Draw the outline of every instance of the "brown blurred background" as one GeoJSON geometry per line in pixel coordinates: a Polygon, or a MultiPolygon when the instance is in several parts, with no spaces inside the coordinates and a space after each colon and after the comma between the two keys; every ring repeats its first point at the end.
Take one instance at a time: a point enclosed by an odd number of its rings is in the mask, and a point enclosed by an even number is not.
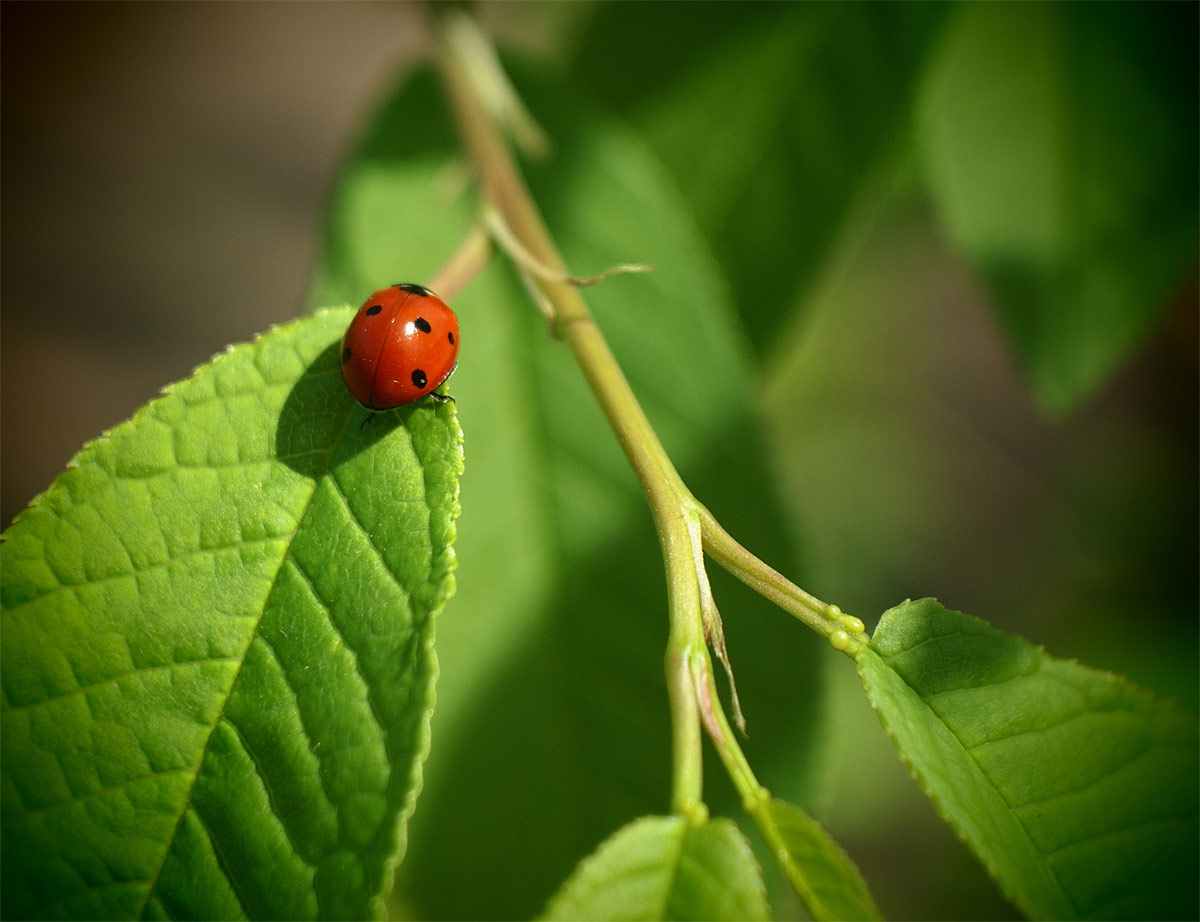
{"type": "Polygon", "coordinates": [[[343,3],[4,3],[2,14],[3,265],[0,280],[2,511],[4,526],[52,480],[84,442],[126,418],[167,383],[181,378],[216,352],[295,315],[301,307],[320,238],[323,209],[335,172],[362,120],[395,71],[419,55],[423,33],[420,7],[407,4],[343,3]]]}

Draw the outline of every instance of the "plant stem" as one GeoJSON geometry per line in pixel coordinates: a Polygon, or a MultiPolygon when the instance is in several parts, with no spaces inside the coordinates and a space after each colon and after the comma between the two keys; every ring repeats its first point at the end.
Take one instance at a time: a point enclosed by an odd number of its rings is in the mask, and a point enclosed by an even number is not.
{"type": "Polygon", "coordinates": [[[697,658],[691,663],[695,683],[702,689],[701,700],[705,703],[703,717],[707,731],[742,801],[743,806],[751,815],[774,851],[778,852],[785,847],[777,827],[769,811],[771,796],[769,790],[758,781],[732,731],[728,720],[721,706],[711,665],[706,659],[697,658]]]}
{"type": "Polygon", "coordinates": [[[728,533],[708,510],[704,509],[701,518],[705,551],[721,566],[748,586],[827,638],[840,650],[852,658],[865,641],[863,624],[857,617],[843,614],[838,606],[825,603],[796,585],[747,550],[728,533]]]}
{"type": "Polygon", "coordinates": [[[702,799],[703,766],[701,720],[698,691],[695,685],[691,663],[697,655],[707,656],[702,619],[701,598],[694,568],[689,565],[691,558],[691,539],[685,518],[677,515],[674,520],[659,526],[658,530],[665,560],[667,564],[670,629],[665,660],[665,667],[672,722],[672,807],[675,812],[699,820],[707,816],[702,799]]]}
{"type": "MultiPolygon", "coordinates": [[[[534,280],[553,307],[555,323],[572,348],[585,375],[651,503],[661,513],[678,508],[678,497],[687,493],[598,328],[578,288],[567,281],[537,275],[534,280]]],[[[496,209],[517,240],[539,263],[566,279],[569,274],[523,181],[501,132],[487,113],[444,29],[444,52],[438,57],[457,124],[480,176],[485,200],[496,209]]]]}
{"type": "MultiPolygon", "coordinates": [[[[553,321],[571,347],[649,501],[669,577],[671,626],[665,662],[673,723],[673,805],[677,812],[694,816],[701,807],[702,740],[697,704],[688,661],[696,649],[706,649],[700,612],[700,593],[684,511],[696,506],[642,410],[576,286],[544,274],[533,279],[554,309],[553,321]]],[[[441,19],[439,65],[459,129],[481,178],[485,201],[498,212],[523,249],[564,280],[567,276],[564,264],[521,177],[505,141],[478,94],[451,31],[462,26],[446,15],[441,19]]]]}
{"type": "Polygon", "coordinates": [[[486,265],[492,254],[492,241],[486,230],[478,225],[474,225],[455,252],[428,281],[428,287],[446,301],[452,300],[486,265]]]}
{"type": "Polygon", "coordinates": [[[703,556],[705,551],[736,576],[829,639],[835,648],[849,652],[861,643],[862,623],[804,592],[737,543],[688,490],[657,437],[561,257],[528,190],[487,100],[509,96],[508,89],[478,85],[481,79],[504,80],[498,68],[477,66],[480,43],[487,44],[471,20],[455,8],[434,7],[438,23],[438,62],[454,118],[481,182],[485,213],[492,222],[501,221],[503,233],[492,236],[526,271],[557,331],[565,338],[631,465],[649,503],[667,570],[670,607],[670,631],[665,663],[673,726],[672,804],[678,814],[702,817],[702,719],[730,765],[748,786],[753,777],[731,734],[711,679],[712,667],[707,645],[711,639],[725,661],[720,620],[709,591],[703,556]],[[718,715],[721,725],[710,724],[710,715],[718,715]]]}
{"type": "Polygon", "coordinates": [[[754,812],[758,804],[769,799],[769,793],[757,780],[734,734],[720,701],[711,662],[705,650],[705,655],[693,657],[689,665],[696,687],[700,690],[701,714],[706,730],[747,810],[754,812]]]}

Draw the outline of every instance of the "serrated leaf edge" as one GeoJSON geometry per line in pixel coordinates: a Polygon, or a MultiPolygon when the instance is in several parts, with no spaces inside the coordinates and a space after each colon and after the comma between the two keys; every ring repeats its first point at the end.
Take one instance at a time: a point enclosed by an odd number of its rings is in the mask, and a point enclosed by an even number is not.
{"type": "MultiPolygon", "coordinates": [[[[932,789],[915,763],[902,749],[893,723],[882,711],[872,707],[906,769],[932,803],[940,817],[952,828],[959,839],[968,845],[972,853],[983,865],[1005,898],[1033,917],[1032,907],[1026,906],[1014,887],[1004,880],[993,857],[975,843],[975,837],[967,832],[944,805],[940,796],[932,789]]],[[[1072,659],[1064,659],[1063,662],[1121,685],[1144,703],[1177,708],[1176,701],[1164,701],[1123,675],[1093,668],[1072,659]]],[[[973,772],[983,779],[1002,804],[1008,809],[1005,799],[990,777],[978,764],[973,754],[962,745],[958,737],[930,707],[931,712],[970,763],[973,772]]],[[[1053,867],[1048,862],[1038,861],[1052,881],[1064,905],[1070,907],[1078,918],[1078,907],[1059,879],[1053,867]]],[[[869,698],[874,686],[862,670],[862,657],[872,655],[884,662],[884,657],[871,646],[864,646],[857,656],[859,677],[869,698]]],[[[931,601],[949,612],[935,597],[924,597],[917,600],[908,599],[884,613],[873,635],[878,633],[889,614],[904,605],[931,601]]],[[[1014,636],[974,616],[955,611],[959,615],[969,618],[1004,636],[1014,636]]],[[[1040,655],[1053,657],[1044,647],[1018,637],[1040,655]]],[[[891,670],[923,704],[926,699],[910,686],[898,672],[891,670]]],[[[1014,814],[1013,818],[1028,840],[1032,840],[1022,820],[1014,814]]],[[[1047,857],[1038,852],[1039,859],[1047,857]]]]}
{"type": "MultiPolygon", "coordinates": [[[[426,616],[429,626],[421,649],[430,662],[431,675],[418,726],[418,746],[409,769],[411,781],[407,795],[397,811],[394,829],[397,847],[392,857],[384,862],[379,888],[366,902],[374,918],[385,918],[384,899],[392,888],[395,870],[403,859],[407,844],[407,826],[424,783],[423,766],[431,748],[431,721],[436,699],[436,684],[440,669],[436,654],[436,619],[454,592],[457,557],[453,546],[457,533],[456,521],[461,511],[457,483],[464,469],[462,428],[455,426],[455,495],[447,527],[445,548],[431,563],[431,578],[440,587],[438,595],[430,602],[426,616]]],[[[329,315],[347,310],[349,305],[321,308],[306,316],[270,326],[248,341],[230,344],[194,367],[188,376],[162,386],[157,394],[125,419],[83,443],[46,489],[37,493],[13,519],[9,527],[14,526],[43,501],[66,472],[79,469],[85,455],[109,441],[117,430],[136,425],[205,369],[241,352],[252,355],[266,338],[295,326],[310,324],[329,315]]],[[[192,776],[174,827],[164,844],[156,871],[145,881],[138,917],[144,914],[153,897],[158,880],[170,854],[173,843],[186,816],[214,733],[209,732],[195,766],[177,772],[192,776]]],[[[240,656],[223,658],[237,664],[213,722],[213,730],[224,721],[225,711],[258,628],[253,630],[240,656]]],[[[327,468],[314,478],[303,508],[295,515],[296,526],[290,533],[271,536],[268,540],[290,543],[303,525],[322,479],[330,475],[327,468]]],[[[266,591],[265,598],[271,594],[290,555],[285,551],[266,591]]],[[[232,878],[228,881],[241,906],[246,905],[232,878]]],[[[335,444],[354,417],[349,413],[335,444]]],[[[279,457],[267,457],[261,463],[279,462],[279,457]]],[[[221,548],[203,548],[206,555],[221,548]]],[[[190,663],[172,663],[170,669],[190,663]]],[[[69,694],[78,694],[83,689],[75,688],[69,694]]],[[[237,548],[250,542],[238,542],[237,548]]],[[[0,532],[0,543],[6,539],[0,532]]]]}
{"type": "Polygon", "coordinates": [[[108,441],[117,430],[140,421],[155,408],[204,369],[224,358],[244,350],[250,352],[266,338],[291,327],[313,322],[315,318],[346,310],[350,305],[342,305],[321,308],[303,317],[269,325],[266,329],[258,332],[249,340],[229,344],[192,368],[188,375],[163,385],[151,399],[134,410],[129,417],[105,429],[98,435],[86,440],[65,464],[62,472],[55,476],[50,485],[33,496],[26,505],[0,534],[0,541],[5,540],[4,532],[17,523],[32,509],[38,506],[64,472],[79,469],[81,456],[108,441]]]}

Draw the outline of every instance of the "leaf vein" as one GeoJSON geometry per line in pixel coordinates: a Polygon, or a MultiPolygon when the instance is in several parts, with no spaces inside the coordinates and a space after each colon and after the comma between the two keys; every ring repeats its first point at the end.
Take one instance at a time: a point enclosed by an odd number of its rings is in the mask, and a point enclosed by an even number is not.
{"type": "Polygon", "coordinates": [[[34,807],[25,807],[19,812],[4,818],[0,823],[0,828],[5,827],[31,814],[48,814],[109,795],[151,780],[178,775],[192,775],[195,770],[191,768],[178,768],[174,769],[156,771],[123,781],[119,784],[106,787],[51,804],[34,807]]]}
{"type": "Polygon", "coordinates": [[[977,684],[965,685],[961,687],[933,693],[925,693],[920,696],[926,701],[932,701],[972,692],[997,689],[1009,684],[1026,679],[1034,673],[1025,672],[1016,674],[1004,679],[977,684]]]}
{"type": "MultiPolygon", "coordinates": [[[[227,716],[224,721],[231,729],[246,755],[254,766],[255,772],[263,786],[274,817],[283,831],[292,849],[304,863],[315,871],[317,866],[306,854],[301,842],[289,827],[283,814],[279,808],[279,798],[273,789],[268,776],[263,770],[261,761],[250,742],[233,719],[227,716]]],[[[306,729],[304,738],[309,739],[306,729]]],[[[320,895],[318,890],[318,900],[320,895]]]]}
{"type": "Polygon", "coordinates": [[[328,448],[316,448],[284,455],[274,455],[223,463],[190,464],[174,462],[169,466],[164,467],[141,474],[121,473],[109,473],[112,480],[121,482],[138,483],[179,472],[220,471],[228,471],[259,466],[268,466],[302,457],[313,455],[329,455],[333,450],[332,446],[328,448]]]}
{"type": "Polygon", "coordinates": [[[60,592],[77,590],[164,570],[175,564],[202,557],[274,542],[285,542],[294,537],[294,533],[243,540],[230,544],[203,548],[172,557],[158,563],[121,573],[117,573],[73,583],[62,582],[57,586],[5,610],[5,614],[11,614],[60,592]]]}
{"type": "Polygon", "coordinates": [[[1084,709],[1072,714],[1045,726],[1033,727],[1011,731],[998,736],[989,738],[966,749],[973,756],[975,752],[985,747],[1004,743],[1027,736],[1034,736],[1051,732],[1077,720],[1087,717],[1097,712],[1084,709]]]}
{"type": "MultiPolygon", "coordinates": [[[[913,687],[904,676],[888,663],[889,667],[919,699],[928,711],[957,743],[962,754],[973,765],[981,777],[1006,807],[1013,819],[1017,823],[1031,848],[1039,855],[1043,855],[1025,823],[1014,809],[1008,807],[1006,798],[995,780],[980,763],[973,752],[967,748],[956,730],[934,709],[928,705],[920,691],[913,687]]],[[[1080,909],[1073,895],[1066,887],[1051,863],[1047,861],[1046,866],[1048,872],[1056,883],[1063,898],[1074,909],[1075,915],[1079,914],[1080,909]]],[[[930,638],[908,649],[915,649],[929,642],[965,632],[957,631],[935,638],[930,638]]]]}
{"type": "Polygon", "coordinates": [[[1110,837],[1122,835],[1138,829],[1177,823],[1188,820],[1200,815],[1200,811],[1194,810],[1156,818],[1140,820],[1119,828],[1109,829],[1097,834],[1089,835],[1046,852],[1041,853],[1046,857],[1051,859],[1057,857],[1067,850],[1110,837]]]}
{"type": "MultiPolygon", "coordinates": [[[[365,697],[372,716],[385,739],[389,736],[387,723],[385,722],[373,697],[373,687],[362,669],[360,651],[350,642],[333,617],[332,610],[319,593],[314,582],[294,558],[290,558],[292,564],[312,594],[315,601],[325,613],[328,623],[344,647],[352,654],[355,672],[362,685],[365,697]]],[[[290,687],[294,689],[285,669],[284,674],[290,687]]],[[[312,754],[320,760],[319,756],[314,749],[312,754]]],[[[337,803],[330,796],[330,804],[337,803]]]]}
{"type": "MultiPolygon", "coordinates": [[[[932,643],[938,643],[954,637],[963,636],[973,636],[963,629],[959,628],[935,635],[931,634],[909,645],[888,653],[881,653],[877,650],[877,654],[890,666],[892,660],[908,653],[916,651],[932,643]]],[[[893,671],[900,672],[893,667],[893,671]]]]}
{"type": "Polygon", "coordinates": [[[109,676],[91,683],[79,685],[72,689],[24,704],[0,706],[0,713],[34,708],[46,704],[62,700],[78,694],[83,694],[131,677],[161,671],[166,671],[181,668],[207,665],[211,663],[240,663],[241,657],[212,657],[200,659],[181,661],[159,665],[139,667],[109,676]]]}
{"type": "MultiPolygon", "coordinates": [[[[309,727],[305,722],[304,711],[300,704],[299,690],[288,671],[285,661],[268,638],[260,633],[259,637],[279,666],[281,675],[291,695],[308,750],[319,764],[324,761],[319,751],[320,747],[315,741],[309,727]]],[[[311,581],[294,558],[288,558],[291,565],[310,591],[314,593],[314,598],[325,612],[332,628],[342,640],[347,649],[352,649],[341,636],[328,613],[328,609],[315,594],[311,581]]],[[[325,772],[318,772],[320,784],[329,805],[336,811],[338,803],[327,786],[328,782],[325,772]]],[[[355,667],[361,681],[361,670],[358,669],[357,654],[355,654],[355,667]]]]}
{"type": "MultiPolygon", "coordinates": [[[[370,546],[372,551],[383,569],[395,586],[407,595],[412,595],[387,564],[382,551],[369,532],[354,512],[345,493],[337,482],[335,476],[330,475],[326,478],[343,506],[350,521],[370,546]]],[[[322,597],[316,593],[314,585],[313,592],[328,612],[329,608],[324,602],[322,597]]]]}
{"type": "Polygon", "coordinates": [[[1149,745],[1123,762],[1114,766],[1081,786],[1058,791],[1044,797],[1019,804],[1012,805],[1012,810],[1022,810],[1033,807],[1067,796],[1081,793],[1101,783],[1110,777],[1127,768],[1144,757],[1152,754],[1155,746],[1149,745]]]}
{"type": "Polygon", "coordinates": [[[39,911],[44,918],[56,918],[60,916],[44,911],[53,907],[65,906],[83,894],[100,893],[110,891],[117,891],[123,888],[139,888],[147,883],[147,880],[137,879],[111,881],[103,884],[88,886],[58,898],[39,903],[39,911]]]}
{"type": "MultiPolygon", "coordinates": [[[[222,851],[219,841],[199,809],[192,805],[189,797],[189,805],[181,812],[179,822],[190,812],[196,819],[206,836],[218,864],[222,868],[226,881],[247,918],[255,918],[254,914],[249,907],[249,903],[237,876],[232,873],[229,860],[222,851]]],[[[157,883],[158,874],[161,874],[161,864],[159,870],[147,890],[147,901],[150,892],[157,883]]],[[[166,860],[166,853],[164,853],[163,865],[166,860]]]]}
{"type": "MultiPolygon", "coordinates": [[[[180,811],[172,837],[172,841],[189,808],[194,791],[196,780],[202,767],[217,726],[223,717],[234,688],[241,674],[241,669],[253,639],[253,634],[242,650],[241,659],[237,672],[222,700],[219,712],[216,717],[201,752],[193,774],[192,784],[183,802],[184,806],[180,811]]],[[[300,529],[316,495],[318,480],[313,480],[303,508],[295,520],[297,524],[290,537],[294,540],[296,532],[300,529]]],[[[170,843],[164,850],[159,866],[154,876],[154,880],[148,888],[145,901],[137,914],[142,915],[151,892],[156,885],[159,877],[170,853],[170,843]]],[[[283,554],[271,580],[271,586],[265,598],[268,601],[278,583],[279,577],[288,556],[283,554]]],[[[246,901],[242,893],[231,883],[242,906],[245,907],[246,901]]],[[[350,424],[351,414],[347,413],[339,438],[350,424]]],[[[217,855],[219,861],[225,861],[214,843],[214,851],[217,855]]],[[[257,617],[258,624],[261,625],[262,611],[257,617]]],[[[203,824],[203,820],[193,808],[194,812],[203,824]]],[[[243,542],[236,546],[243,546],[248,542],[243,542]]],[[[264,541],[279,539],[260,539],[264,541]]],[[[257,627],[255,633],[259,633],[257,627]]]]}

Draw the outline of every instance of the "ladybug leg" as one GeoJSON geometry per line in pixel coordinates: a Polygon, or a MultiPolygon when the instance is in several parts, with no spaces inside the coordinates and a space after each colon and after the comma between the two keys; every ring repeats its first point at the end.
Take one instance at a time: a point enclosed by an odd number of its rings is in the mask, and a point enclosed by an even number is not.
{"type": "Polygon", "coordinates": [[[428,396],[436,400],[441,403],[449,402],[456,403],[455,399],[452,395],[435,392],[431,392],[428,396]]]}
{"type": "Polygon", "coordinates": [[[360,424],[359,429],[360,432],[364,430],[367,425],[374,419],[377,414],[374,410],[368,412],[368,415],[364,418],[360,424]]]}

